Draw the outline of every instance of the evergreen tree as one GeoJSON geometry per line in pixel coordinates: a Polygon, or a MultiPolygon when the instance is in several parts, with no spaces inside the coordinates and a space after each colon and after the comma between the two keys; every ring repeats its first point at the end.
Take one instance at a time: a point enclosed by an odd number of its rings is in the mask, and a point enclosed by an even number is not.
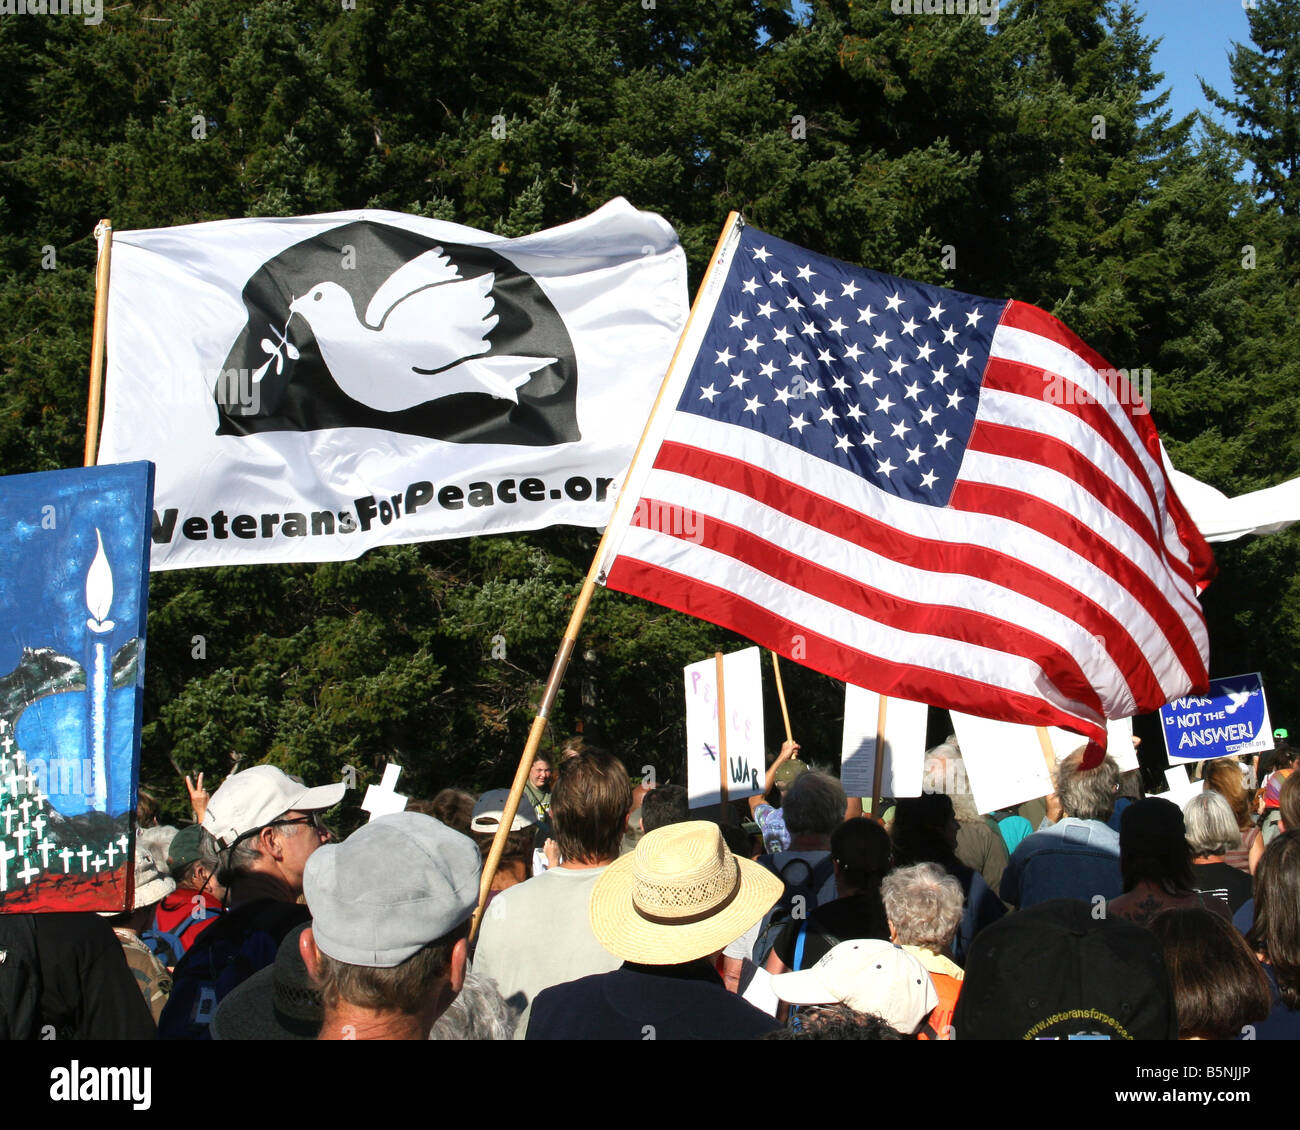
{"type": "Polygon", "coordinates": [[[1262,0],[1246,9],[1254,49],[1237,43],[1230,56],[1230,70],[1236,98],[1229,99],[1202,82],[1203,91],[1212,104],[1236,121],[1236,145],[1252,167],[1257,195],[1278,209],[1284,218],[1281,248],[1288,281],[1295,282],[1300,264],[1300,8],[1288,0],[1262,0]]]}
{"type": "MultiPolygon", "coordinates": [[[[1153,371],[1153,410],[1178,465],[1232,494],[1300,473],[1293,279],[1293,59],[1296,16],[1275,0],[1250,13],[1256,51],[1240,50],[1241,147],[1259,175],[1260,201],[1238,182],[1239,160],[1226,137],[1168,120],[1149,42],[1131,5],[1100,0],[1014,0],[989,27],[976,17],[895,15],[886,2],[738,0],[609,3],[375,0],[346,9],[334,0],[192,0],[183,6],[144,1],[107,8],[94,30],[67,19],[0,19],[0,96],[13,108],[0,123],[0,471],[18,474],[81,462],[97,219],[110,215],[119,231],[231,217],[383,206],[514,235],[579,217],[617,194],[665,216],[678,231],[697,280],[730,208],[777,235],[864,266],[1047,306],[1118,366],[1153,371]]],[[[401,789],[424,797],[447,784],[484,787],[509,781],[574,595],[596,546],[595,532],[557,530],[381,549],[357,561],[153,574],[142,773],[178,815],[186,810],[181,774],[202,769],[218,781],[232,766],[266,758],[319,781],[352,764],[364,786],[390,757],[406,767],[401,789]]],[[[588,616],[547,740],[558,742],[581,725],[639,769],[680,777],[684,746],[682,665],[742,642],[714,627],[614,593],[599,593],[588,616]]],[[[1290,533],[1220,550],[1223,575],[1207,596],[1217,670],[1264,668],[1279,717],[1300,687],[1300,585],[1290,533]]],[[[786,663],[786,686],[805,755],[834,764],[843,690],[830,680],[786,663]]],[[[781,735],[770,695],[769,746],[781,735]]]]}

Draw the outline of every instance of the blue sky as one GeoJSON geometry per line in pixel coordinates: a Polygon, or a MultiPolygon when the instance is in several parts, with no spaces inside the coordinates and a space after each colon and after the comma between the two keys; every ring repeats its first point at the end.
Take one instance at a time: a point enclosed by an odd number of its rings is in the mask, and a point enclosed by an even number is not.
{"type": "Polygon", "coordinates": [[[1202,77],[1222,95],[1233,96],[1227,56],[1235,41],[1249,44],[1249,23],[1241,0],[1137,0],[1135,7],[1144,17],[1143,30],[1148,37],[1162,39],[1155,56],[1155,70],[1165,73],[1161,88],[1171,91],[1170,107],[1177,118],[1196,110],[1209,111],[1209,105],[1203,96],[1196,76],[1202,77]]]}

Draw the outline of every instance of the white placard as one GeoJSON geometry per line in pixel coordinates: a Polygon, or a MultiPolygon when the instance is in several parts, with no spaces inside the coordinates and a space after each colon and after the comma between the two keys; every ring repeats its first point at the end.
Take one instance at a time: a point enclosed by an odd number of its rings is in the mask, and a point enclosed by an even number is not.
{"type": "MultiPolygon", "coordinates": [[[[885,726],[884,759],[881,788],[883,797],[918,797],[922,791],[928,711],[926,704],[891,697],[887,702],[885,726]]],[[[841,781],[847,796],[871,797],[873,785],[879,704],[878,693],[846,683],[842,748],[841,781]]]]}
{"type": "Polygon", "coordinates": [[[1044,758],[1036,727],[1002,722],[950,711],[975,804],[980,813],[992,812],[1049,794],[1054,787],[1044,758]]]}
{"type": "MultiPolygon", "coordinates": [[[[1132,744],[1132,717],[1107,721],[1108,740],[1107,756],[1112,757],[1121,772],[1138,769],[1139,765],[1136,748],[1132,744]]],[[[1048,730],[1056,758],[1058,762],[1086,745],[1087,739],[1078,734],[1051,726],[1048,730]]]]}
{"type": "Polygon", "coordinates": [[[1204,782],[1200,780],[1189,780],[1187,773],[1187,767],[1182,764],[1176,764],[1165,772],[1167,792],[1163,794],[1154,794],[1183,808],[1195,796],[1204,790],[1204,782]]]}
{"type": "MultiPolygon", "coordinates": [[[[759,648],[753,647],[724,656],[728,800],[745,798],[761,792],[765,773],[765,756],[762,689],[759,648]]],[[[688,802],[690,809],[716,804],[720,802],[718,713],[715,657],[685,666],[688,802]]]]}

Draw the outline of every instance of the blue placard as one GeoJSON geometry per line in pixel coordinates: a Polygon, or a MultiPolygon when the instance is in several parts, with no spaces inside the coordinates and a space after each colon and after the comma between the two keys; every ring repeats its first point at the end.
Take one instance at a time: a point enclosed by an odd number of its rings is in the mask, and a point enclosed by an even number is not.
{"type": "Polygon", "coordinates": [[[1189,696],[1175,700],[1159,709],[1167,754],[1172,761],[1210,759],[1230,755],[1260,752],[1275,747],[1260,673],[1211,679],[1208,696],[1189,696]]]}
{"type": "Polygon", "coordinates": [[[0,771],[0,912],[89,910],[120,911],[129,906],[140,739],[154,465],[142,462],[0,477],[0,771]]]}

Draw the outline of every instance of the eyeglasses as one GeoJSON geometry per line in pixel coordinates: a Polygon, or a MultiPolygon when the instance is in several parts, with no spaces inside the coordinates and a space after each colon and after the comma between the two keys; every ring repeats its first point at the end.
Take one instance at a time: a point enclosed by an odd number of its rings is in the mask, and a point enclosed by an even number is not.
{"type": "Polygon", "coordinates": [[[305,816],[280,819],[270,822],[269,827],[303,824],[311,826],[319,834],[325,836],[330,835],[329,831],[322,822],[319,813],[314,812],[305,816]]]}

